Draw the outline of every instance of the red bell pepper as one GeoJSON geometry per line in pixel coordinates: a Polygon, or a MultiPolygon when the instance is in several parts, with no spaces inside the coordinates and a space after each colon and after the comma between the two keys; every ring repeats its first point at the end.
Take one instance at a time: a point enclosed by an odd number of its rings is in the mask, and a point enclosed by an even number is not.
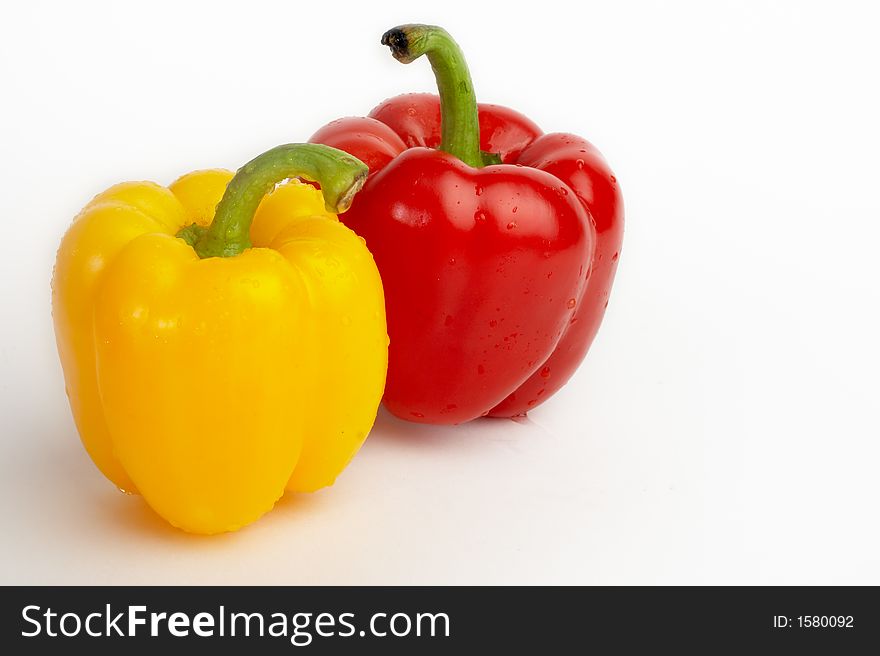
{"type": "Polygon", "coordinates": [[[345,150],[368,164],[372,174],[342,221],[365,239],[375,258],[385,287],[390,344],[388,377],[384,399],[387,409],[401,418],[425,423],[454,424],[485,416],[520,416],[551,396],[569,379],[587,352],[603,317],[616,267],[623,233],[623,204],[617,181],[600,153],[588,141],[570,134],[545,134],[530,120],[507,107],[477,104],[467,66],[459,47],[442,28],[423,25],[406,25],[389,30],[381,39],[404,64],[426,54],[435,73],[440,95],[406,94],[383,102],[366,117],[340,119],[320,129],[311,140],[345,150]]]}

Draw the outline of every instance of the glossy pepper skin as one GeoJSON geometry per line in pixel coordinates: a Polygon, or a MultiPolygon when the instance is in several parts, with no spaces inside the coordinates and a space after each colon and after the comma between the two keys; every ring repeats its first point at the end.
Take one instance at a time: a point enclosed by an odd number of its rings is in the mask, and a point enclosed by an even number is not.
{"type": "Polygon", "coordinates": [[[601,154],[588,141],[571,134],[545,134],[531,121],[515,111],[495,105],[477,105],[462,54],[446,32],[433,26],[410,25],[392,29],[382,38],[397,59],[407,64],[426,53],[437,77],[441,95],[409,94],[386,100],[365,117],[340,119],[320,129],[310,140],[343,149],[370,165],[370,179],[342,220],[366,239],[384,279],[391,344],[389,371],[384,400],[391,413],[408,420],[440,424],[464,422],[485,415],[503,417],[522,415],[547,399],[570,378],[586,354],[603,318],[617,264],[623,233],[623,203],[617,181],[601,154]]]}
{"type": "Polygon", "coordinates": [[[373,260],[361,239],[337,220],[334,212],[345,208],[366,175],[366,166],[346,154],[319,145],[290,145],[267,152],[234,174],[220,170],[198,171],[182,177],[167,188],[146,181],[116,185],[93,199],[74,220],[59,248],[53,280],[53,311],[57,342],[70,403],[82,441],[98,468],[121,490],[140,493],[157,513],[183,530],[202,534],[233,530],[250,523],[270,509],[285,490],[310,491],[331,484],[359,448],[372,425],[382,393],[387,365],[387,340],[382,283],[373,260]],[[320,181],[323,192],[294,179],[273,189],[274,184],[292,175],[320,181]]]}

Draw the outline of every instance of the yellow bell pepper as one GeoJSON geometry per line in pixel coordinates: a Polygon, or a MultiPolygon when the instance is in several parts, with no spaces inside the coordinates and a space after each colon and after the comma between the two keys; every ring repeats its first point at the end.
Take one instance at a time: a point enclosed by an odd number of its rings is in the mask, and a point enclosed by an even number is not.
{"type": "Polygon", "coordinates": [[[167,188],[148,182],[122,183],[95,197],[77,217],[61,241],[53,278],[53,313],[58,348],[73,416],[85,448],[104,475],[123,491],[139,492],[153,509],[173,525],[194,533],[233,531],[268,512],[287,489],[307,492],[332,484],[362,444],[373,423],[384,387],[388,347],[382,283],[365,242],[336,219],[366,179],[367,167],[353,157],[329,147],[297,143],[267,151],[234,174],[220,170],[198,171],[184,176],[167,188]],[[320,183],[321,190],[298,181],[297,177],[320,183]]]}

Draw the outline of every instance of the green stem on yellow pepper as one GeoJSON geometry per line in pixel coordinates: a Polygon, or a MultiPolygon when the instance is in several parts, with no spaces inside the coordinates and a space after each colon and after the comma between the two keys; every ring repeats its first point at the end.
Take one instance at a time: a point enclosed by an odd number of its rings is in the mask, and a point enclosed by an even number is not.
{"type": "Polygon", "coordinates": [[[435,76],[440,97],[441,113],[441,150],[455,156],[470,166],[479,167],[486,163],[496,163],[498,159],[481,153],[478,108],[469,69],[461,49],[448,33],[441,27],[421,24],[400,25],[387,31],[382,37],[381,43],[390,47],[393,57],[403,63],[410,63],[423,55],[427,55],[435,76]]]}
{"type": "Polygon", "coordinates": [[[205,229],[194,224],[184,228],[176,235],[187,241],[201,258],[234,256],[251,247],[249,232],[254,215],[264,196],[273,190],[276,184],[286,179],[297,177],[320,184],[328,212],[341,213],[348,209],[354,196],[365,183],[369,170],[360,160],[340,150],[320,144],[287,144],[272,149],[258,156],[239,169],[229,184],[217,207],[212,223],[205,229]]]}

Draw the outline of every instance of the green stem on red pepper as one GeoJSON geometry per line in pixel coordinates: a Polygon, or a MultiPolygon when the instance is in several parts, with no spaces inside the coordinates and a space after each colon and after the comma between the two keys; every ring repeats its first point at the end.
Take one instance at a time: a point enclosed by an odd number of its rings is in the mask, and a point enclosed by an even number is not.
{"type": "Polygon", "coordinates": [[[229,184],[217,207],[212,223],[206,228],[193,224],[180,230],[177,235],[192,246],[200,258],[234,256],[251,247],[249,235],[253,217],[264,196],[273,190],[276,184],[286,179],[297,177],[320,184],[328,212],[341,213],[348,209],[354,196],[365,183],[369,170],[360,160],[338,149],[318,144],[287,144],[272,149],[258,156],[239,169],[229,184]]]}
{"type": "Polygon", "coordinates": [[[485,164],[498,162],[497,156],[482,153],[480,149],[479,119],[476,99],[470,74],[462,51],[449,34],[441,27],[421,24],[400,25],[387,31],[382,37],[381,43],[390,47],[393,57],[403,63],[410,63],[423,55],[427,55],[435,76],[440,97],[441,115],[441,141],[439,149],[458,158],[470,166],[479,167],[485,164]]]}

